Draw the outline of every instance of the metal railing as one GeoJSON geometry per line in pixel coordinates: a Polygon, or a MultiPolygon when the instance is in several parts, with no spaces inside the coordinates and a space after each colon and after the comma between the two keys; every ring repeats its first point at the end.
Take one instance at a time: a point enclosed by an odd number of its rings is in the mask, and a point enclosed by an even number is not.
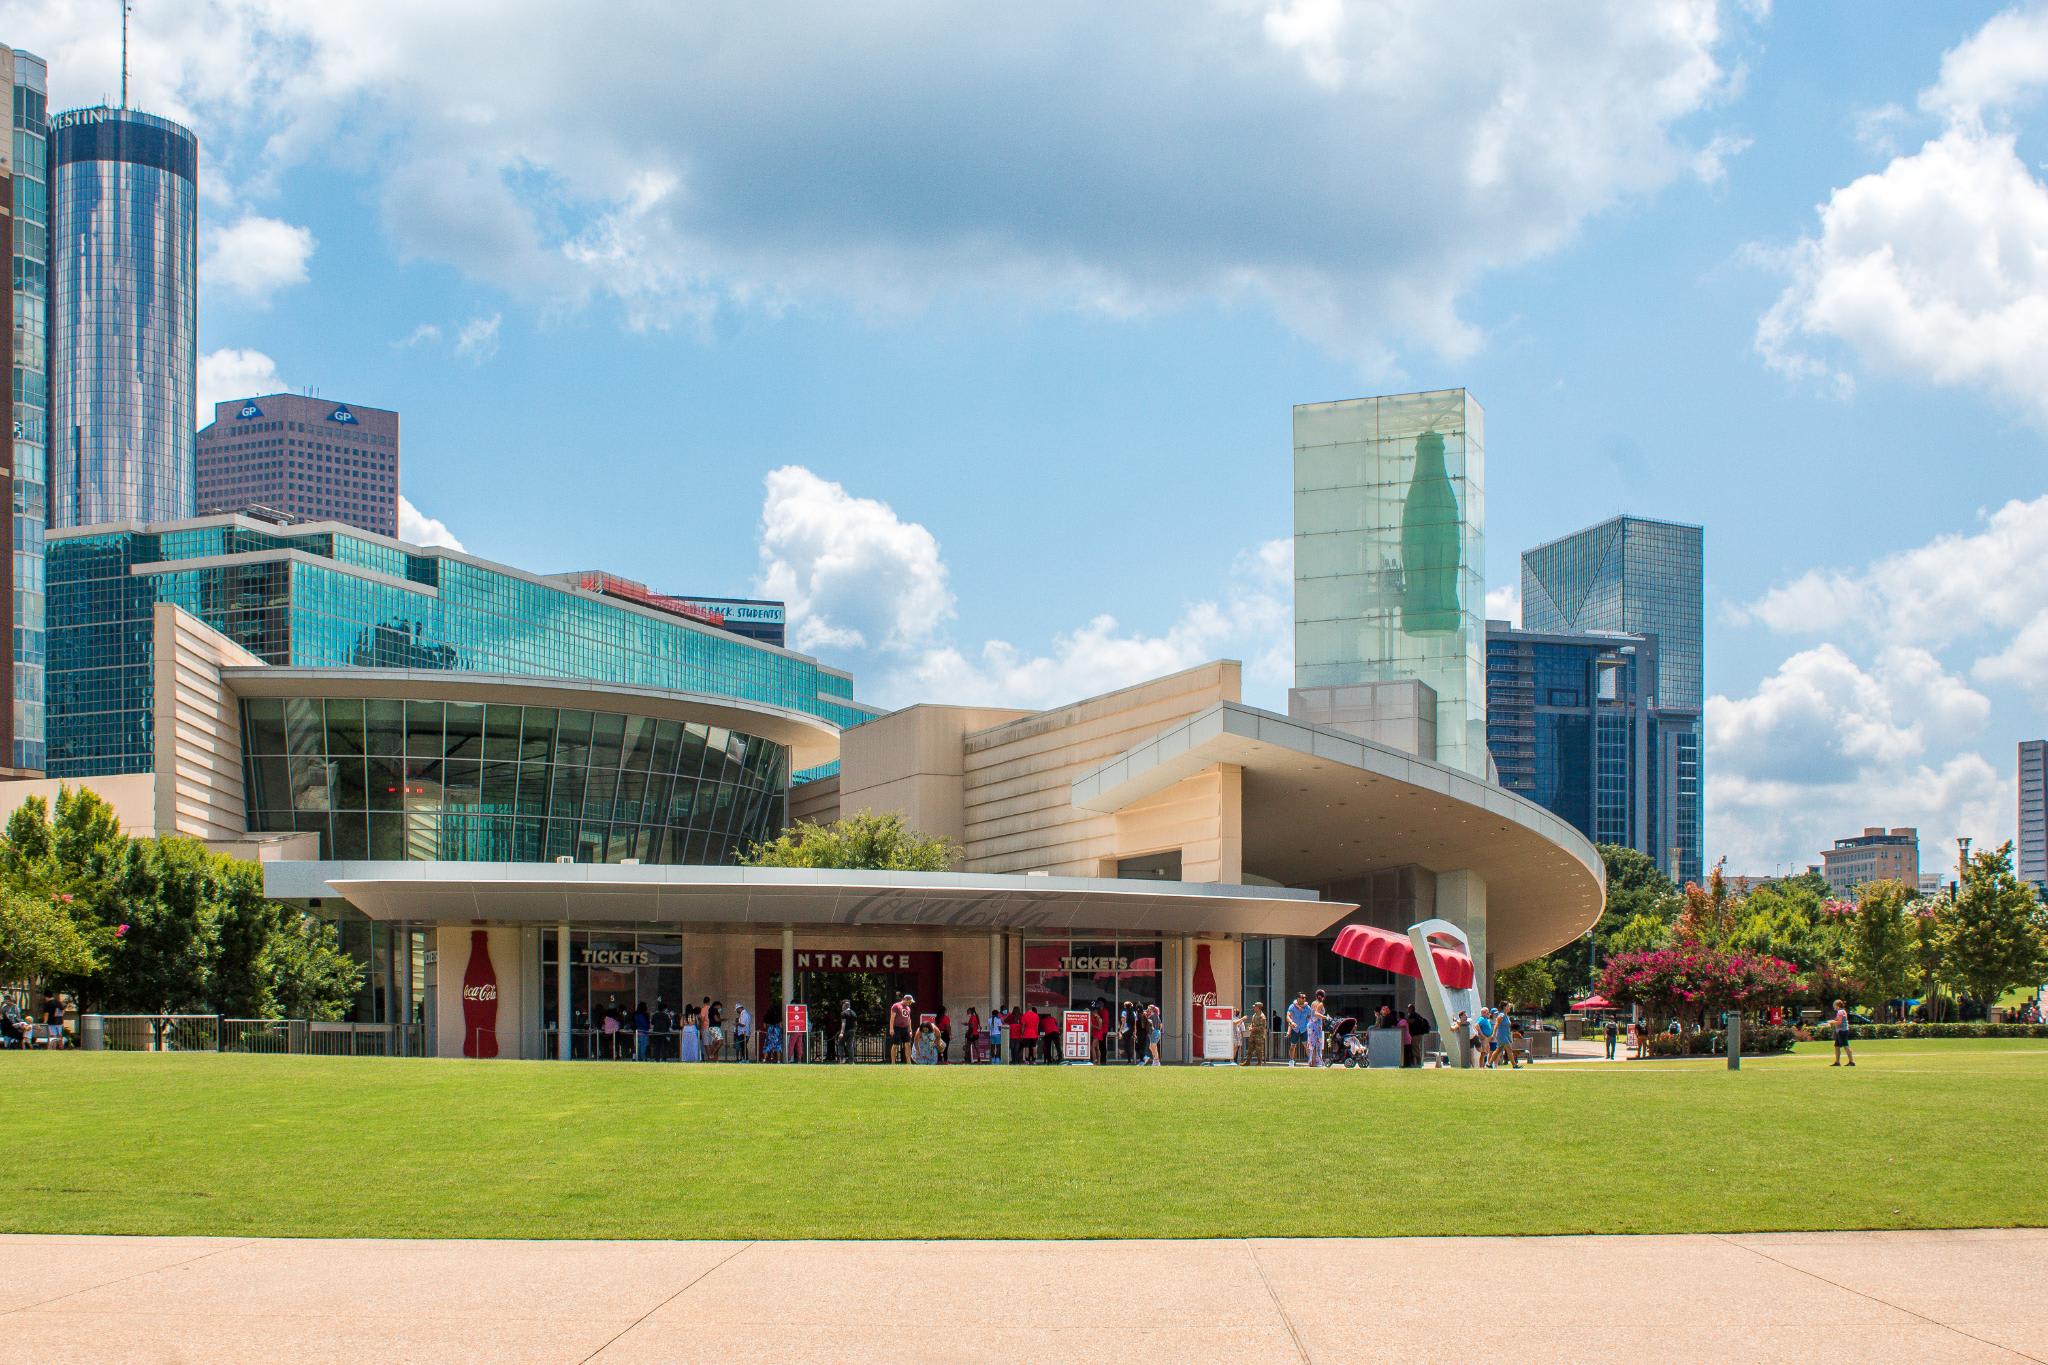
{"type": "Polygon", "coordinates": [[[81,1041],[83,1046],[113,1051],[155,1052],[220,1051],[222,1022],[218,1016],[186,1014],[125,1014],[84,1016],[81,1041]],[[98,1020],[97,1043],[90,1023],[98,1020]]]}

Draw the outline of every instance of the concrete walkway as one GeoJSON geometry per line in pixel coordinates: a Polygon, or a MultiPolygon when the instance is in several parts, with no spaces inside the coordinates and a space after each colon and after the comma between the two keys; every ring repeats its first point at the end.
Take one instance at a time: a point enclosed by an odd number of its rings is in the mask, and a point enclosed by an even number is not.
{"type": "Polygon", "coordinates": [[[1562,1361],[1890,1359],[1995,1361],[2048,1360],[2048,1303],[2040,1292],[2048,1230],[1896,1233],[1324,1241],[933,1243],[617,1243],[0,1237],[0,1355],[9,1361],[693,1361],[1240,1361],[1463,1360],[1562,1361]]]}

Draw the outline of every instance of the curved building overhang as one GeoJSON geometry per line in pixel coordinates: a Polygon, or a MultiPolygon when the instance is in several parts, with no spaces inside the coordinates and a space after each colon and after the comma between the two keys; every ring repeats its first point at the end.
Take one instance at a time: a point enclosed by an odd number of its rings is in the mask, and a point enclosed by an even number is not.
{"type": "Polygon", "coordinates": [[[713,928],[872,927],[1180,935],[1315,936],[1358,908],[1301,890],[1209,884],[1003,874],[935,873],[670,865],[333,861],[264,863],[266,896],[298,903],[340,897],[373,920],[713,928]]]}
{"type": "Polygon", "coordinates": [[[223,668],[222,681],[239,697],[317,698],[330,696],[490,703],[619,712],[731,729],[789,747],[793,772],[828,764],[839,757],[839,729],[828,721],[790,708],[727,697],[618,683],[471,672],[377,668],[299,668],[256,666],[223,668]]]}
{"type": "Polygon", "coordinates": [[[1074,807],[1104,813],[1119,811],[1215,765],[1241,768],[1243,869],[1291,886],[1328,886],[1381,870],[1413,864],[1440,873],[1470,870],[1486,882],[1487,946],[1498,966],[1509,966],[1566,944],[1596,923],[1605,901],[1604,865],[1595,847],[1571,826],[1537,804],[1469,774],[1337,731],[1228,701],[1206,709],[1078,778],[1070,790],[1074,807]]]}

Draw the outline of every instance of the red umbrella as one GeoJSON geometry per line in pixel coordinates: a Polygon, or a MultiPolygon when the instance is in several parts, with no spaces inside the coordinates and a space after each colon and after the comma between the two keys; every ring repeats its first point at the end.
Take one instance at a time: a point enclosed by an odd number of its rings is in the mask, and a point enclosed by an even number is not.
{"type": "MultiPolygon", "coordinates": [[[[1406,935],[1365,925],[1350,925],[1341,930],[1333,946],[1335,954],[1393,973],[1413,977],[1420,975],[1414,949],[1406,935]]],[[[1474,966],[1469,956],[1459,949],[1432,944],[1431,952],[1440,982],[1449,989],[1469,989],[1475,981],[1474,966]]]]}
{"type": "Polygon", "coordinates": [[[1605,1010],[1613,1008],[1612,1003],[1600,995],[1595,994],[1577,1002],[1570,1006],[1570,1010],[1577,1011],[1605,1010]]]}

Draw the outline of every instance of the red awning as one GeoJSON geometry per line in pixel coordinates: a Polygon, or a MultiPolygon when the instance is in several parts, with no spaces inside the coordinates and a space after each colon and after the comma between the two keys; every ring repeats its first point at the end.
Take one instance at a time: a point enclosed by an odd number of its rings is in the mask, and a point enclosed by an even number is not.
{"type": "Polygon", "coordinates": [[[1571,1005],[1570,1010],[1577,1011],[1605,1010],[1613,1008],[1611,1002],[1602,996],[1595,994],[1577,1002],[1571,1005]]]}
{"type": "MultiPolygon", "coordinates": [[[[1410,940],[1403,934],[1366,925],[1351,925],[1340,930],[1332,949],[1337,955],[1400,975],[1419,977],[1418,965],[1410,940]]],[[[1475,978],[1474,966],[1469,956],[1459,949],[1431,944],[1431,954],[1442,986],[1453,989],[1472,988],[1475,978]]]]}

